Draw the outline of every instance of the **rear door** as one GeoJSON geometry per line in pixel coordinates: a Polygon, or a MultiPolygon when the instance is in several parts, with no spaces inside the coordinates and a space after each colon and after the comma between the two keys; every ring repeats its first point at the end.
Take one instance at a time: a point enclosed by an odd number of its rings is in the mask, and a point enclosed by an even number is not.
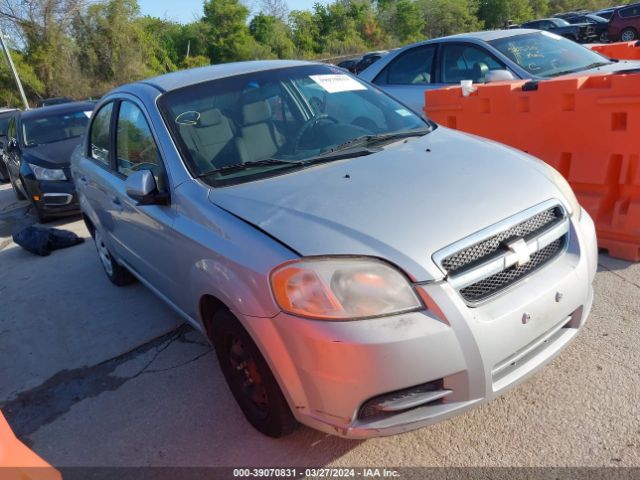
{"type": "Polygon", "coordinates": [[[372,82],[404,103],[417,113],[422,114],[425,101],[424,91],[443,86],[436,83],[434,70],[437,45],[422,45],[407,50],[396,57],[377,76],[372,82]]]}

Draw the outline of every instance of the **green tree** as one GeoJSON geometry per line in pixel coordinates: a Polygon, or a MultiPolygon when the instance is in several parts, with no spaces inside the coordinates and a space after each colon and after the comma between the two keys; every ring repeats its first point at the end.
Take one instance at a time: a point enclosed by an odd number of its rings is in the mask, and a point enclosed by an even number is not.
{"type": "Polygon", "coordinates": [[[480,0],[478,12],[479,19],[484,22],[484,26],[489,29],[498,28],[504,28],[506,24],[510,21],[517,24],[524,22],[533,18],[533,9],[527,0],[480,0]]]}
{"type": "Polygon", "coordinates": [[[420,0],[419,4],[421,8],[424,21],[424,26],[422,32],[425,37],[432,38],[465,32],[481,30],[483,26],[482,22],[477,18],[478,3],[474,0],[420,0]]]}
{"type": "Polygon", "coordinates": [[[251,36],[246,22],[250,11],[237,0],[205,0],[204,5],[204,15],[202,20],[208,27],[207,41],[209,45],[208,54],[212,63],[221,63],[238,60],[270,57],[270,49],[258,44],[251,36]]]}
{"type": "Polygon", "coordinates": [[[279,58],[292,58],[295,54],[296,48],[290,37],[289,27],[280,18],[273,16],[260,13],[252,18],[249,26],[249,30],[254,39],[263,46],[270,48],[271,52],[279,58]]]}
{"type": "Polygon", "coordinates": [[[79,61],[82,72],[92,87],[93,94],[120,84],[138,80],[162,72],[154,68],[156,45],[150,42],[150,37],[141,24],[135,21],[139,13],[139,8],[136,0],[109,0],[90,5],[85,13],[77,16],[74,22],[74,35],[79,48],[79,61]]]}
{"type": "Polygon", "coordinates": [[[319,40],[320,32],[319,28],[315,21],[314,15],[309,11],[296,10],[289,13],[289,24],[293,41],[297,49],[299,55],[305,56],[311,54],[319,53],[321,49],[319,40]]]}
{"type": "Polygon", "coordinates": [[[399,41],[404,43],[419,40],[423,29],[423,21],[418,4],[409,0],[397,0],[394,6],[395,10],[392,26],[392,33],[399,41]]]}

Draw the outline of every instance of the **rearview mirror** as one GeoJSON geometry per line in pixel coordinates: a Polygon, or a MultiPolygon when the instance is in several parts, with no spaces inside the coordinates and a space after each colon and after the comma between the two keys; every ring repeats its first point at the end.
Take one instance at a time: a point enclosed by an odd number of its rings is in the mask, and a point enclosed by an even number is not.
{"type": "Polygon", "coordinates": [[[506,70],[493,70],[486,73],[485,78],[485,82],[488,83],[503,81],[510,81],[515,80],[514,75],[510,71],[506,70]]]}
{"type": "Polygon", "coordinates": [[[155,179],[151,171],[147,170],[140,170],[130,175],[125,182],[125,190],[128,196],[137,201],[139,205],[151,205],[153,204],[164,205],[168,203],[169,198],[167,194],[163,192],[159,192],[157,186],[155,179]]]}

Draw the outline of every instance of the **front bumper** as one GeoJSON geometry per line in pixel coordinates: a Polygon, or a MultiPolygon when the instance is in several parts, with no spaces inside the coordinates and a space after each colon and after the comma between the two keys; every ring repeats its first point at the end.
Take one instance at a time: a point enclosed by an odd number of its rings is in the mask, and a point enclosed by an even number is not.
{"type": "Polygon", "coordinates": [[[77,214],[80,210],[79,201],[76,193],[74,184],[67,169],[64,170],[68,180],[50,181],[37,180],[33,174],[24,177],[25,187],[29,197],[39,211],[47,216],[60,216],[77,214]]]}
{"type": "Polygon", "coordinates": [[[533,374],[554,357],[575,338],[590,312],[593,296],[592,283],[597,266],[597,249],[594,224],[585,211],[580,222],[572,221],[571,231],[572,239],[567,252],[525,279],[502,295],[475,308],[468,307],[458,293],[445,281],[416,287],[433,307],[427,311],[353,322],[332,322],[305,320],[282,313],[271,319],[246,318],[246,324],[265,356],[278,380],[296,418],[302,423],[325,432],[351,438],[364,438],[401,433],[441,421],[494,398],[533,374]],[[382,395],[435,381],[451,392],[446,397],[424,405],[380,417],[363,418],[361,408],[369,399],[382,395]],[[523,323],[523,315],[529,315],[529,320],[523,323]]]}

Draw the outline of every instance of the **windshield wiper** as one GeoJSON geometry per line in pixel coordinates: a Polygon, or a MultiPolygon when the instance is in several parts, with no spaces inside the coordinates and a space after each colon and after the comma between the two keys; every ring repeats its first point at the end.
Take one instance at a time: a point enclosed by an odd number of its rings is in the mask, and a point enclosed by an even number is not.
{"type": "Polygon", "coordinates": [[[285,165],[298,166],[302,164],[302,162],[289,160],[270,158],[260,160],[227,165],[205,172],[196,176],[196,178],[203,178],[218,173],[222,173],[245,170],[251,168],[258,166],[271,165],[285,165]]]}
{"type": "Polygon", "coordinates": [[[326,153],[336,152],[361,145],[372,145],[389,141],[412,137],[420,137],[432,132],[431,126],[423,129],[403,131],[383,134],[372,134],[360,136],[333,148],[326,153]]]}
{"type": "Polygon", "coordinates": [[[553,73],[551,76],[554,77],[560,76],[587,70],[607,65],[614,62],[596,62],[586,66],[577,68],[553,73]]]}

